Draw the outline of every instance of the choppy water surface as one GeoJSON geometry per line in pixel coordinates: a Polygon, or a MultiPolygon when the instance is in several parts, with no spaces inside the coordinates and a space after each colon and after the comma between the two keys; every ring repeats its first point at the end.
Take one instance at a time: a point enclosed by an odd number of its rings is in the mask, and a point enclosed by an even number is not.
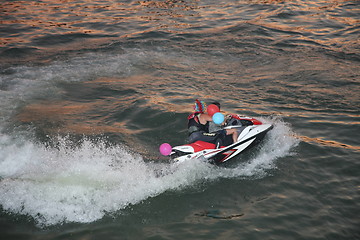
{"type": "Polygon", "coordinates": [[[357,1],[88,1],[8,1],[1,3],[0,50],[0,235],[2,239],[236,239],[359,239],[359,115],[360,104],[359,63],[359,38],[360,6],[357,1]],[[260,145],[226,166],[218,167],[200,161],[177,165],[160,156],[157,148],[164,141],[176,146],[186,142],[186,118],[196,97],[208,101],[221,101],[224,111],[256,117],[275,126],[260,145]]]}

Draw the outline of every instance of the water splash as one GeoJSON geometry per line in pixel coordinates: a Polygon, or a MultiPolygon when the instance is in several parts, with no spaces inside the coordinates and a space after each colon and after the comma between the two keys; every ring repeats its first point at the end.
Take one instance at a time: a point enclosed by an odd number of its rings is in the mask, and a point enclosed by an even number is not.
{"type": "Polygon", "coordinates": [[[273,130],[269,133],[269,137],[256,156],[248,162],[240,164],[234,168],[223,168],[199,161],[188,162],[182,165],[151,162],[147,162],[139,155],[120,145],[109,146],[104,139],[96,141],[85,139],[75,146],[68,138],[59,138],[57,147],[47,147],[41,144],[34,143],[28,140],[15,138],[4,135],[0,137],[0,150],[3,154],[0,158],[0,203],[4,210],[14,213],[31,216],[39,226],[46,226],[71,222],[87,223],[99,220],[109,213],[113,213],[169,190],[175,190],[195,185],[200,181],[211,181],[222,178],[254,177],[258,178],[264,176],[266,170],[274,168],[274,163],[277,158],[287,155],[296,143],[296,139],[291,136],[291,130],[285,123],[277,121],[273,130]]]}
{"type": "Polygon", "coordinates": [[[147,198],[159,195],[165,191],[191,185],[200,178],[198,164],[190,164],[174,170],[173,166],[166,164],[146,163],[140,155],[134,153],[122,146],[107,146],[105,140],[100,140],[95,143],[86,139],[77,147],[69,140],[65,138],[60,138],[57,148],[51,148],[25,140],[21,140],[6,136],[1,136],[0,150],[3,154],[0,158],[0,203],[3,209],[13,213],[31,216],[39,226],[46,226],[70,222],[88,223],[101,219],[106,213],[112,213],[125,208],[132,204],[136,204],[147,198]]]}
{"type": "Polygon", "coordinates": [[[5,153],[1,158],[0,166],[2,179],[0,183],[0,202],[4,209],[13,212],[32,216],[40,225],[51,225],[66,222],[91,222],[103,217],[106,212],[112,212],[125,207],[130,204],[134,204],[150,196],[159,194],[164,189],[149,165],[146,165],[140,156],[131,153],[122,146],[105,147],[105,143],[101,141],[95,144],[88,140],[84,140],[78,147],[71,147],[66,139],[62,141],[57,149],[49,148],[26,141],[9,143],[8,139],[1,138],[8,144],[1,146],[1,152],[5,153]]]}

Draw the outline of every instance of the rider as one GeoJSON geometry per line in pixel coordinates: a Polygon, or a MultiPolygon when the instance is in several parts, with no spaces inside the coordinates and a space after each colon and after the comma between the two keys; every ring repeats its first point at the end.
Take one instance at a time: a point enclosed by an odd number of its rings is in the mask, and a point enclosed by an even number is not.
{"type": "Polygon", "coordinates": [[[195,112],[189,115],[188,118],[189,144],[199,140],[216,144],[216,147],[220,147],[224,141],[226,134],[227,134],[225,130],[221,130],[214,132],[209,133],[209,125],[212,121],[212,117],[206,113],[206,106],[205,102],[200,100],[196,99],[194,107],[195,112]]]}
{"type": "MultiPolygon", "coordinates": [[[[210,133],[222,131],[226,131],[226,135],[232,135],[232,141],[235,142],[236,142],[238,137],[238,133],[236,129],[229,129],[223,130],[221,125],[216,124],[212,121],[210,122],[209,123],[209,131],[210,133]]],[[[216,105],[219,109],[220,111],[220,103],[218,102],[213,102],[212,104],[216,105]]]]}

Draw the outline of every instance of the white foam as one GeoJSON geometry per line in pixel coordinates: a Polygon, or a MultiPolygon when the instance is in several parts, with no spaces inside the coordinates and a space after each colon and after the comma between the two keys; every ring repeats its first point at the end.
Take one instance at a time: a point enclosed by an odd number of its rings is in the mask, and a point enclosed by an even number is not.
{"type": "MultiPolygon", "coordinates": [[[[157,176],[159,165],[144,162],[141,156],[131,153],[122,146],[105,147],[104,141],[100,141],[95,144],[86,139],[78,148],[73,148],[67,140],[62,140],[58,149],[49,148],[26,141],[21,141],[2,135],[0,150],[3,154],[0,158],[1,179],[0,184],[0,203],[5,210],[15,213],[30,215],[41,225],[51,225],[66,222],[90,222],[100,219],[108,212],[115,212],[131,204],[135,204],[149,197],[155,196],[167,190],[190,184],[197,178],[190,179],[183,175],[189,174],[184,170],[179,171],[174,175],[157,176]]],[[[162,165],[161,168],[168,168],[170,165],[162,165]]]]}

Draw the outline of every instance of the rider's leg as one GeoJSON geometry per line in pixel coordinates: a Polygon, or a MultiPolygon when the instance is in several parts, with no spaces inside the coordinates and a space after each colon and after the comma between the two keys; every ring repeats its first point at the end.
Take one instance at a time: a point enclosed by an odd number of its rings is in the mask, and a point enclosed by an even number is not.
{"type": "Polygon", "coordinates": [[[236,142],[238,137],[238,133],[236,129],[226,129],[226,135],[232,135],[232,138],[234,143],[236,142]]]}

